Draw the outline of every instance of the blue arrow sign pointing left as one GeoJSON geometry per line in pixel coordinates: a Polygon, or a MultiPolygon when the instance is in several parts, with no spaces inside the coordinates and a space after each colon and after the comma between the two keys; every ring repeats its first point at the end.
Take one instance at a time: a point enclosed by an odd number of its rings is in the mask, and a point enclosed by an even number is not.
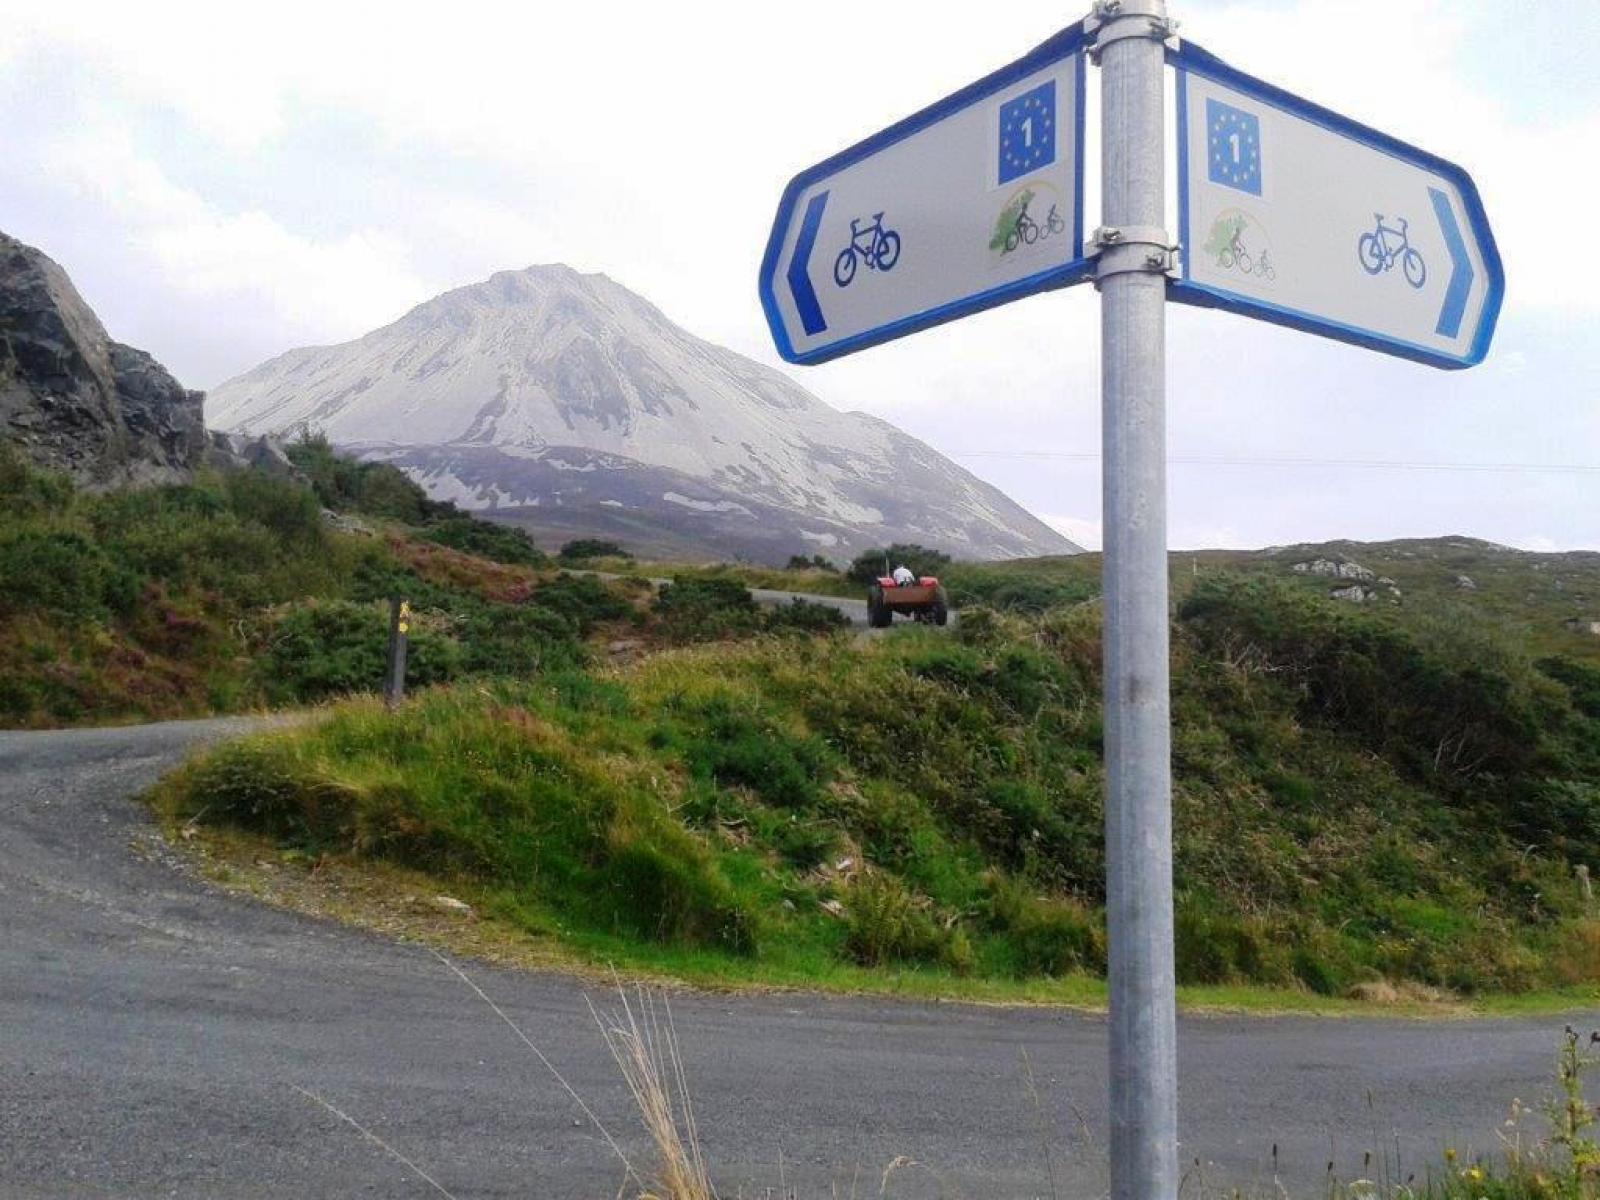
{"type": "Polygon", "coordinates": [[[794,177],[780,201],[760,270],[760,294],[777,350],[789,362],[815,364],[1033,293],[1086,280],[1092,271],[1083,244],[1084,33],[1080,23],[1055,36],[1019,60],[794,177]]]}
{"type": "Polygon", "coordinates": [[[813,336],[826,330],[827,325],[822,313],[816,292],[809,275],[809,262],[829,195],[828,191],[822,191],[809,199],[791,261],[786,276],[805,333],[813,336]]]}

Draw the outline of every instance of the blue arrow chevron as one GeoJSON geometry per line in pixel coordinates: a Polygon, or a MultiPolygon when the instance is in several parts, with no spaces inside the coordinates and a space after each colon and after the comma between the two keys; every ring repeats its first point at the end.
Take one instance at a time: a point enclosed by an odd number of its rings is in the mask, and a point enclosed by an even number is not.
{"type": "Polygon", "coordinates": [[[822,191],[811,198],[807,205],[791,262],[785,275],[806,335],[815,335],[826,330],[827,325],[808,271],[808,262],[815,243],[829,192],[822,191]]]}
{"type": "Polygon", "coordinates": [[[1442,190],[1429,187],[1429,192],[1453,267],[1436,328],[1438,334],[1453,338],[1458,335],[1465,307],[1474,277],[1474,273],[1460,229],[1449,199],[1442,190]]]}

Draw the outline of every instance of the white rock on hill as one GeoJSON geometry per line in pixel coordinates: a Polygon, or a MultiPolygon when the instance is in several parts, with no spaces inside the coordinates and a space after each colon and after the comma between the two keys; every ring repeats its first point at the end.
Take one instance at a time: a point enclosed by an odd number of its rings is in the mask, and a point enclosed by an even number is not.
{"type": "Polygon", "coordinates": [[[564,266],[538,266],[449,292],[351,343],[292,350],[214,389],[207,404],[209,422],[220,429],[281,433],[309,424],[336,444],[404,467],[434,495],[551,534],[605,533],[675,551],[692,547],[771,560],[802,552],[840,558],[891,540],[913,540],[976,558],[1076,552],[1078,547],[936,451],[876,417],[834,410],[782,374],[684,332],[647,301],[603,275],[584,275],[564,266]]]}

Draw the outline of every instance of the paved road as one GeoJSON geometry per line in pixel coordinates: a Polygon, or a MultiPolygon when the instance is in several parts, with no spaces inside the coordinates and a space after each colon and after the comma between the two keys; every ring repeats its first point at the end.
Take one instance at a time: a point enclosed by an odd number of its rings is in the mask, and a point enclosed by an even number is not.
{"type": "MultiPolygon", "coordinates": [[[[584,1198],[615,1197],[620,1177],[612,1155],[572,1102],[498,1021],[427,952],[224,896],[146,852],[151,831],[131,797],[196,743],[240,728],[237,722],[202,722],[127,729],[0,735],[0,1197],[421,1197],[438,1195],[294,1088],[310,1088],[361,1121],[431,1172],[456,1197],[584,1198]]],[[[1104,1144],[1104,1020],[1070,1013],[784,996],[741,998],[681,996],[674,1004],[706,1149],[724,1196],[765,1197],[782,1174],[802,1200],[824,1197],[860,1163],[864,1196],[877,1196],[877,1173],[899,1154],[932,1166],[897,1174],[890,1196],[994,1199],[1051,1196],[1036,1111],[1028,1102],[1019,1056],[1031,1057],[1052,1139],[1076,1157],[1054,1159],[1055,1196],[1100,1195],[1105,1176],[1070,1110],[1077,1105],[1097,1146],[1104,1144]]],[[[1315,1195],[1331,1154],[1346,1174],[1360,1171],[1362,1150],[1395,1127],[1408,1164],[1425,1164],[1444,1142],[1488,1144],[1509,1100],[1539,1092],[1562,1020],[1456,1023],[1188,1018],[1181,1027],[1183,1154],[1211,1161],[1206,1183],[1264,1178],[1275,1142],[1290,1182],[1315,1195]]],[[[643,1151],[630,1106],[586,1010],[583,985],[558,975],[515,973],[468,968],[525,1028],[631,1152],[643,1151]]]]}
{"type": "MultiPolygon", "coordinates": [[[[833,608],[843,613],[853,625],[866,628],[868,624],[868,606],[864,599],[799,593],[770,589],[751,589],[751,594],[757,603],[767,607],[780,607],[798,600],[805,601],[833,608]]],[[[908,622],[910,618],[902,618],[902,622],[908,622]]]]}
{"type": "MultiPolygon", "coordinates": [[[[865,599],[805,593],[776,589],[751,588],[750,592],[756,603],[768,607],[777,607],[801,600],[836,609],[845,615],[855,627],[868,628],[868,607],[865,599]]],[[[568,569],[569,573],[594,575],[599,578],[614,580],[625,577],[612,573],[568,569]]],[[[670,584],[670,579],[652,578],[648,581],[659,588],[670,584]]],[[[951,611],[948,622],[952,625],[959,623],[960,612],[951,611]]],[[[897,625],[910,623],[910,617],[901,617],[896,620],[897,625]]]]}

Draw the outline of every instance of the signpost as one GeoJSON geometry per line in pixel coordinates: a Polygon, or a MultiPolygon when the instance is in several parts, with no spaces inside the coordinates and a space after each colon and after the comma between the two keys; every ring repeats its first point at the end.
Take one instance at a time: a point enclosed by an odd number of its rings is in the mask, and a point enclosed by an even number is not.
{"type": "Polygon", "coordinates": [[[387,665],[384,693],[386,707],[392,710],[404,699],[406,662],[411,615],[410,603],[397,595],[391,597],[387,665]]]}
{"type": "Polygon", "coordinates": [[[1012,64],[796,176],[782,197],[760,272],[760,295],[777,348],[786,361],[811,365],[1045,289],[1064,286],[1089,278],[1090,264],[1084,255],[1082,194],[1084,33],[1074,26],[1012,64]]]}
{"type": "Polygon", "coordinates": [[[1504,294],[1501,265],[1476,188],[1461,168],[1235,70],[1190,42],[1171,57],[1178,72],[1179,238],[1184,248],[1182,275],[1170,290],[1175,301],[1218,307],[1441,367],[1467,367],[1483,361],[1504,294]]]}
{"type": "Polygon", "coordinates": [[[1101,294],[1104,516],[1104,667],[1112,1200],[1174,1200],[1177,1176],[1165,442],[1164,320],[1166,299],[1224,309],[1440,367],[1475,366],[1487,353],[1504,291],[1500,260],[1473,182],[1460,168],[1238,72],[1192,44],[1177,46],[1163,0],[1099,0],[1089,17],[1006,68],[794,178],[783,196],[760,271],[760,293],[777,349],[790,363],[820,362],[1041,290],[1094,278],[1101,294]],[[1082,234],[1083,59],[1099,61],[1102,87],[1102,220],[1087,251],[1082,234]],[[1164,64],[1169,60],[1177,72],[1180,244],[1170,241],[1165,222],[1164,64]]]}

